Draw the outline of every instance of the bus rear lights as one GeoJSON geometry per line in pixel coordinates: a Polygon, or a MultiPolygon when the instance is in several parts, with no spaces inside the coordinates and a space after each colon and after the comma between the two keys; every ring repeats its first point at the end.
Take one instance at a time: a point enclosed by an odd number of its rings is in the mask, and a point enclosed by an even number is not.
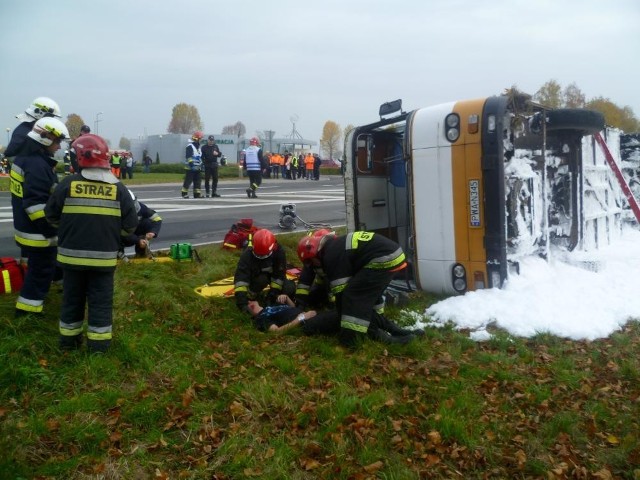
{"type": "Polygon", "coordinates": [[[464,267],[460,264],[455,264],[452,269],[452,275],[453,287],[457,292],[461,293],[465,292],[467,288],[466,275],[466,271],[464,267]]]}
{"type": "Polygon", "coordinates": [[[460,132],[460,119],[457,113],[449,113],[445,118],[445,132],[447,140],[453,143],[459,138],[460,132]]]}

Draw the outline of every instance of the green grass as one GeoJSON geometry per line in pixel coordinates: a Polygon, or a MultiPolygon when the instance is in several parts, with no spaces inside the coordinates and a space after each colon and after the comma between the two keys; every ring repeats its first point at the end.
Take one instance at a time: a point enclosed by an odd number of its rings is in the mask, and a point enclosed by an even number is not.
{"type": "MultiPolygon", "coordinates": [[[[475,343],[451,327],[428,330],[424,338],[406,347],[365,342],[355,351],[344,350],[333,337],[306,337],[297,331],[273,336],[257,332],[230,299],[204,299],[192,292],[196,286],[232,274],[239,254],[214,246],[198,249],[204,263],[122,264],[116,273],[113,349],[105,356],[90,356],[84,351],[63,354],[57,350],[57,325],[61,294],[54,287],[47,300],[44,320],[13,320],[14,294],[0,298],[0,478],[74,479],[243,478],[291,479],[540,478],[640,478],[640,324],[632,322],[609,339],[590,342],[569,341],[545,334],[523,340],[498,331],[490,342],[475,343]]],[[[406,309],[391,308],[388,315],[407,325],[410,311],[421,312],[439,297],[414,293],[406,309]]],[[[292,259],[298,234],[279,237],[292,259]]]]}

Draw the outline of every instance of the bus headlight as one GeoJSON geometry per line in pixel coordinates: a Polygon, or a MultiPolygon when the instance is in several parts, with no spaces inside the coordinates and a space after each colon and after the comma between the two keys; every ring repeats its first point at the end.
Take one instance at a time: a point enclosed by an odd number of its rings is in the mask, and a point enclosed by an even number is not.
{"type": "Polygon", "coordinates": [[[459,293],[463,293],[467,290],[466,271],[463,265],[459,264],[455,264],[452,269],[452,284],[454,289],[459,293]]]}
{"type": "Polygon", "coordinates": [[[445,133],[447,140],[453,143],[459,138],[460,134],[460,118],[458,114],[454,113],[449,113],[445,118],[445,133]]]}

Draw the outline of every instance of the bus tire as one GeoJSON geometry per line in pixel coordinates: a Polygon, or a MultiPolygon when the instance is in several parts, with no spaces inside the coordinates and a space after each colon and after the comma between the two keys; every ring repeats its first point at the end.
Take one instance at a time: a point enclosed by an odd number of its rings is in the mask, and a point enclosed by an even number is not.
{"type": "Polygon", "coordinates": [[[593,110],[581,109],[558,109],[546,111],[547,120],[546,125],[547,131],[555,131],[564,130],[579,131],[586,135],[601,132],[604,128],[604,117],[602,113],[593,110]]]}

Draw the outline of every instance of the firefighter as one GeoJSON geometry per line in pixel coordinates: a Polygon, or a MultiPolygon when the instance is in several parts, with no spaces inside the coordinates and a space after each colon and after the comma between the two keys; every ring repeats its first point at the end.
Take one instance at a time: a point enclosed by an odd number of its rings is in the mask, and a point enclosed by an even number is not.
{"type": "Polygon", "coordinates": [[[195,131],[191,138],[191,142],[187,145],[185,155],[185,176],[181,193],[182,193],[182,198],[189,198],[189,189],[192,183],[193,185],[193,198],[202,198],[201,189],[202,152],[200,145],[203,135],[202,131],[195,131]]]}
{"type": "Polygon", "coordinates": [[[256,137],[252,137],[249,142],[250,144],[245,151],[244,162],[249,178],[249,188],[246,189],[247,197],[250,198],[257,198],[256,191],[261,184],[263,171],[268,168],[268,164],[265,164],[266,161],[262,154],[262,150],[259,145],[260,145],[259,139],[256,137]]]}
{"type": "Polygon", "coordinates": [[[336,300],[336,307],[340,316],[340,340],[344,345],[353,346],[359,337],[366,335],[370,338],[386,343],[407,343],[425,332],[419,330],[411,331],[401,328],[384,317],[382,310],[384,304],[383,293],[393,278],[394,274],[406,267],[405,256],[400,246],[382,235],[370,232],[358,231],[342,236],[337,236],[333,233],[304,236],[298,244],[298,255],[304,266],[300,279],[312,279],[320,270],[325,277],[336,300]]]}
{"type": "MultiPolygon", "coordinates": [[[[303,309],[310,308],[317,310],[326,308],[331,309],[335,309],[335,298],[332,294],[330,288],[329,283],[321,267],[303,268],[297,282],[295,296],[296,306],[303,309]]],[[[310,234],[314,236],[321,237],[327,235],[334,235],[335,233],[328,229],[320,229],[310,234]]]]}
{"type": "Polygon", "coordinates": [[[138,200],[133,192],[129,191],[130,195],[134,201],[135,206],[138,218],[138,225],[135,231],[122,239],[122,250],[126,247],[134,246],[137,257],[147,256],[150,243],[152,239],[157,238],[162,225],[162,218],[157,212],[138,200]]]}
{"type": "Polygon", "coordinates": [[[16,116],[21,122],[14,130],[4,153],[6,157],[13,157],[19,155],[22,151],[26,144],[26,140],[29,132],[31,132],[37,120],[44,118],[61,118],[61,112],[57,103],[48,97],[37,97],[25,110],[25,112],[17,115],[16,116]]]}
{"type": "Polygon", "coordinates": [[[78,349],[81,345],[86,304],[88,309],[87,347],[90,353],[104,353],[110,348],[112,337],[114,274],[122,236],[134,232],[138,222],[134,201],[128,190],[110,171],[109,146],[100,136],[88,134],[77,138],[72,145],[77,154],[80,172],[64,178],[53,193],[46,207],[46,217],[51,224],[59,227],[59,244],[57,260],[64,272],[63,281],[63,299],[59,327],[59,347],[64,350],[78,349]]]}
{"type": "Polygon", "coordinates": [[[54,279],[57,238],[57,229],[48,223],[45,217],[45,206],[58,180],[54,169],[57,163],[53,156],[60,147],[60,142],[70,137],[67,128],[61,120],[49,116],[36,121],[12,166],[10,175],[13,217],[16,244],[21,248],[22,255],[28,257],[29,264],[22,288],[16,302],[15,311],[17,317],[31,313],[42,314],[44,300],[54,279]]]}
{"type": "Polygon", "coordinates": [[[259,229],[253,234],[249,246],[243,251],[238,262],[234,277],[234,292],[236,303],[239,309],[248,313],[248,301],[260,298],[264,289],[268,287],[270,289],[266,293],[266,304],[276,304],[277,297],[282,294],[293,296],[295,289],[294,283],[286,278],[286,255],[284,249],[278,245],[275,235],[267,229],[259,229]]]}

